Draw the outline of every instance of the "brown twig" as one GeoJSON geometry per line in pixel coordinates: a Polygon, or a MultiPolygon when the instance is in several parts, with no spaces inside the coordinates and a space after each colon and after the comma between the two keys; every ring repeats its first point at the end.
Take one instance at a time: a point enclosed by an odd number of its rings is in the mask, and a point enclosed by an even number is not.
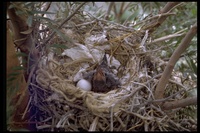
{"type": "Polygon", "coordinates": [[[165,17],[172,15],[177,15],[174,13],[162,13],[164,14],[159,14],[151,17],[142,21],[137,23],[134,25],[132,26],[134,27],[143,23],[157,18],[167,16],[165,17]]]}
{"type": "Polygon", "coordinates": [[[166,13],[170,13],[172,9],[174,9],[175,6],[181,2],[168,2],[164,8],[160,11],[159,18],[157,19],[155,19],[148,24],[142,29],[144,30],[151,29],[151,32],[153,32],[155,27],[159,27],[164,21],[168,16],[162,16],[162,14],[166,13]]]}
{"type": "Polygon", "coordinates": [[[189,97],[187,98],[175,101],[169,102],[165,102],[162,106],[163,109],[166,110],[175,109],[176,108],[183,107],[191,105],[196,105],[197,103],[197,97],[189,97]]]}
{"type": "Polygon", "coordinates": [[[162,37],[156,39],[151,42],[149,42],[145,45],[148,45],[160,42],[171,39],[172,38],[179,37],[185,35],[185,33],[180,33],[182,34],[173,34],[162,37]]]}
{"type": "Polygon", "coordinates": [[[104,18],[107,20],[108,20],[108,16],[109,16],[112,8],[114,4],[114,2],[110,2],[108,9],[104,18]]]}

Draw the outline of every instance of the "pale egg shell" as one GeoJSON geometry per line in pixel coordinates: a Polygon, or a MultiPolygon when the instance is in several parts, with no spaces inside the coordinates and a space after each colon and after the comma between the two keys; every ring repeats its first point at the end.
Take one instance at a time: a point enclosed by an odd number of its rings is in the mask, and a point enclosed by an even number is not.
{"type": "Polygon", "coordinates": [[[92,87],[90,82],[84,79],[82,79],[78,81],[77,86],[78,87],[83,90],[88,91],[90,91],[92,87]]]}

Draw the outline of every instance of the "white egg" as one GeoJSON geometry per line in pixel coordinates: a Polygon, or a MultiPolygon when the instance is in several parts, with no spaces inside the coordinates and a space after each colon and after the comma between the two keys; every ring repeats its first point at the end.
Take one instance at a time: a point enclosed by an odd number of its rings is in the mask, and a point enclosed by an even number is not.
{"type": "Polygon", "coordinates": [[[90,91],[92,87],[90,82],[84,79],[82,79],[78,81],[77,86],[78,87],[83,90],[88,91],[90,91]]]}

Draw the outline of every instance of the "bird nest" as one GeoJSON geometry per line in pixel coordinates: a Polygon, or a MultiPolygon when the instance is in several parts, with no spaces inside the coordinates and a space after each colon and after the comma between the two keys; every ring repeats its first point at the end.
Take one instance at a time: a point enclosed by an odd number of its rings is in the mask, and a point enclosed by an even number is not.
{"type": "MultiPolygon", "coordinates": [[[[174,112],[163,112],[160,107],[153,103],[154,97],[153,93],[156,86],[161,75],[162,68],[166,63],[157,57],[152,56],[150,51],[147,52],[144,44],[148,39],[145,40],[144,34],[139,31],[131,31],[124,27],[114,26],[105,32],[101,30],[101,25],[92,25],[92,27],[85,27],[83,26],[81,30],[85,33],[77,34],[76,28],[68,30],[63,29],[63,33],[76,42],[62,42],[59,36],[57,36],[52,39],[51,44],[59,43],[68,46],[67,50],[79,48],[76,54],[76,56],[68,51],[62,51],[64,54],[56,54],[49,56],[54,52],[50,52],[49,55],[43,56],[38,65],[35,73],[31,80],[30,89],[32,99],[32,104],[35,108],[35,121],[37,121],[36,128],[37,130],[64,131],[142,131],[175,131],[188,131],[189,126],[191,129],[193,124],[182,126],[178,117],[174,112]],[[83,72],[88,72],[95,69],[96,66],[102,59],[105,53],[109,59],[108,61],[111,68],[121,82],[121,86],[118,88],[105,93],[99,93],[91,91],[85,91],[76,86],[78,79],[74,78],[83,72]],[[116,67],[112,60],[117,60],[118,66],[116,67]],[[96,28],[96,31],[90,31],[96,28]],[[85,51],[85,53],[81,53],[81,51],[85,51]]],[[[174,86],[170,82],[169,85],[174,86]]]]}

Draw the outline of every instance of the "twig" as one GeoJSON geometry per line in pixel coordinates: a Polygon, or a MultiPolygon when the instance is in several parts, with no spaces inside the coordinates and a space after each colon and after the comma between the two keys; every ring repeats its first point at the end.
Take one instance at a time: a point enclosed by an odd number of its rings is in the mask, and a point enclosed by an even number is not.
{"type": "MultiPolygon", "coordinates": [[[[47,11],[49,9],[52,2],[43,3],[45,4],[45,6],[42,11],[47,11]]],[[[41,15],[42,17],[46,14],[45,13],[41,15]]]]}
{"type": "Polygon", "coordinates": [[[181,2],[168,2],[165,6],[161,11],[161,13],[167,13],[173,9],[174,9],[175,6],[176,8],[176,4],[177,5],[181,2]]]}
{"type": "Polygon", "coordinates": [[[135,109],[140,108],[146,105],[153,103],[165,102],[170,99],[179,94],[179,93],[183,93],[182,92],[187,90],[181,90],[173,94],[166,98],[155,100],[149,100],[145,103],[138,105],[132,107],[135,109]]]}
{"type": "Polygon", "coordinates": [[[159,27],[164,21],[167,17],[168,16],[162,16],[162,14],[167,13],[169,13],[169,11],[172,11],[170,10],[175,8],[172,8],[178,4],[178,2],[168,2],[166,5],[161,11],[159,15],[159,18],[157,19],[155,19],[144,27],[143,30],[145,30],[149,29],[151,32],[149,33],[152,33],[155,29],[155,27],[159,27]]]}
{"type": "Polygon", "coordinates": [[[81,106],[73,103],[65,100],[68,105],[75,108],[82,110],[87,110],[86,107],[81,106]]]}
{"type": "Polygon", "coordinates": [[[155,118],[153,117],[145,117],[139,114],[132,112],[122,109],[119,109],[129,114],[135,115],[136,116],[143,120],[155,120],[155,118]]]}
{"type": "Polygon", "coordinates": [[[144,84],[132,81],[132,83],[137,84],[143,86],[148,89],[148,90],[154,99],[153,93],[149,87],[148,87],[144,84]]]}
{"type": "Polygon", "coordinates": [[[169,120],[169,122],[173,125],[175,125],[179,128],[183,129],[185,131],[191,131],[183,127],[178,123],[173,122],[175,121],[169,120]]]}
{"type": "Polygon", "coordinates": [[[140,22],[139,22],[132,26],[133,27],[134,27],[147,21],[149,21],[153,19],[160,18],[158,17],[164,16],[177,15],[174,13],[162,13],[164,14],[159,14],[152,17],[144,20],[140,22]]]}
{"type": "Polygon", "coordinates": [[[182,2],[176,5],[167,12],[171,12],[174,8],[176,8],[184,3],[182,2]]]}
{"type": "Polygon", "coordinates": [[[110,108],[111,112],[110,110],[110,116],[111,114],[110,119],[111,119],[110,126],[110,131],[113,131],[113,110],[114,106],[113,104],[110,108]]]}
{"type": "Polygon", "coordinates": [[[111,10],[114,4],[114,2],[110,2],[108,9],[104,18],[107,20],[111,10]]]}
{"type": "Polygon", "coordinates": [[[123,128],[127,126],[123,123],[123,122],[119,116],[115,116],[120,123],[123,128]]]}
{"type": "Polygon", "coordinates": [[[130,27],[127,27],[123,25],[116,23],[112,21],[109,21],[104,19],[100,19],[96,17],[88,12],[85,12],[90,16],[91,16],[99,21],[102,21],[106,23],[110,23],[123,28],[128,30],[129,31],[134,31],[136,30],[130,27]]]}
{"type": "Polygon", "coordinates": [[[27,111],[32,99],[32,95],[31,97],[30,95],[28,103],[24,112],[21,119],[23,120],[25,116],[25,115],[27,112],[27,111]]]}
{"type": "Polygon", "coordinates": [[[90,126],[89,130],[87,131],[95,131],[99,118],[97,115],[90,126]]]}
{"type": "Polygon", "coordinates": [[[176,108],[183,107],[191,105],[196,105],[197,103],[197,97],[189,97],[187,98],[175,101],[169,102],[165,102],[162,106],[164,110],[175,109],[176,108]]]}
{"type": "Polygon", "coordinates": [[[52,125],[50,125],[44,124],[40,126],[36,126],[36,127],[38,130],[46,128],[51,128],[52,125]]]}
{"type": "Polygon", "coordinates": [[[149,30],[146,30],[145,32],[145,36],[143,38],[141,43],[141,47],[143,47],[143,51],[146,52],[146,46],[145,48],[146,43],[145,43],[147,39],[149,34],[148,33],[149,30]]]}
{"type": "Polygon", "coordinates": [[[36,85],[37,84],[30,83],[30,85],[40,89],[41,90],[42,90],[46,92],[49,92],[47,90],[36,85]]]}
{"type": "MultiPolygon", "coordinates": [[[[70,20],[78,11],[86,2],[83,3],[76,8],[74,12],[61,23],[58,27],[59,30],[68,20],[70,20]]],[[[49,40],[53,37],[56,32],[57,31],[53,31],[49,37],[49,38],[44,41],[41,45],[43,45],[47,44],[49,40]]]]}
{"type": "Polygon", "coordinates": [[[181,33],[183,34],[174,34],[162,37],[159,38],[154,40],[153,41],[146,44],[147,45],[148,45],[160,42],[171,39],[172,38],[179,37],[185,35],[185,33],[181,33]]]}
{"type": "Polygon", "coordinates": [[[186,90],[188,89],[183,85],[182,84],[170,79],[169,78],[169,82],[173,83],[178,85],[186,90]]]}

